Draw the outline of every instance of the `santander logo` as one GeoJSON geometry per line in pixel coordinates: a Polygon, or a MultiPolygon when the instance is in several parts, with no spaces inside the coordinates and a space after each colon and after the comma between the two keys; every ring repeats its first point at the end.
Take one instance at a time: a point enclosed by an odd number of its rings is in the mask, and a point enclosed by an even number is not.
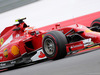
{"type": "Polygon", "coordinates": [[[83,44],[78,44],[80,45],[72,45],[71,48],[74,48],[83,46],[83,44]]]}

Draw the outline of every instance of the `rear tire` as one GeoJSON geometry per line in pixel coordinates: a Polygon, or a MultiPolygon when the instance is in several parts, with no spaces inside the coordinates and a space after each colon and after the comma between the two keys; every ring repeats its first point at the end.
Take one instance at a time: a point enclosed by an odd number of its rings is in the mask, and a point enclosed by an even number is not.
{"type": "Polygon", "coordinates": [[[95,28],[91,30],[93,31],[100,32],[100,18],[96,19],[92,22],[90,27],[94,27],[95,28]]]}
{"type": "Polygon", "coordinates": [[[100,27],[100,18],[97,18],[99,19],[95,19],[91,24],[91,27],[97,26],[100,27]]]}
{"type": "Polygon", "coordinates": [[[67,40],[65,36],[62,32],[58,31],[53,31],[46,33],[43,39],[43,50],[48,59],[54,59],[52,60],[63,58],[66,56],[67,52],[66,53],[66,48],[67,40]]]}

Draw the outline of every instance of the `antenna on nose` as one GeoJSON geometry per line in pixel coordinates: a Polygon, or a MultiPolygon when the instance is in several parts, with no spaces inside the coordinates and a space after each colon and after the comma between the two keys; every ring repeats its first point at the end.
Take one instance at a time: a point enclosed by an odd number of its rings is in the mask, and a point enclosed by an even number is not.
{"type": "Polygon", "coordinates": [[[76,20],[73,15],[74,24],[75,23],[78,28],[78,23],[77,25],[76,20]]]}

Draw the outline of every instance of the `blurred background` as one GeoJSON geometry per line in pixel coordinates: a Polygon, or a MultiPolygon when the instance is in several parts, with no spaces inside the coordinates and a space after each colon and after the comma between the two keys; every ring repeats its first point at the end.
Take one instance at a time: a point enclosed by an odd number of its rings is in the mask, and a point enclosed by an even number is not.
{"type": "MultiPolygon", "coordinates": [[[[59,22],[70,19],[81,16],[92,13],[99,11],[100,11],[100,0],[0,0],[0,33],[5,27],[9,26],[14,25],[16,19],[25,17],[27,18],[25,21],[28,25],[33,26],[35,26],[35,28],[43,27],[44,26],[59,22]]],[[[23,68],[2,73],[0,75],[23,75],[21,74],[28,75],[33,75],[31,74],[40,75],[100,75],[100,55],[100,50],[99,50],[97,51],[96,51],[89,53],[72,57],[67,57],[63,59],[55,61],[50,61],[50,60],[46,62],[39,64],[23,68]]]]}
{"type": "Polygon", "coordinates": [[[15,24],[15,20],[19,18],[27,17],[26,22],[28,24],[31,26],[35,26],[36,28],[52,24],[58,22],[70,19],[76,17],[77,17],[91,13],[96,12],[100,10],[100,0],[0,0],[0,33],[5,27],[15,24]]]}
{"type": "Polygon", "coordinates": [[[14,9],[28,4],[38,1],[39,0],[0,0],[0,13],[1,13],[14,9]]]}

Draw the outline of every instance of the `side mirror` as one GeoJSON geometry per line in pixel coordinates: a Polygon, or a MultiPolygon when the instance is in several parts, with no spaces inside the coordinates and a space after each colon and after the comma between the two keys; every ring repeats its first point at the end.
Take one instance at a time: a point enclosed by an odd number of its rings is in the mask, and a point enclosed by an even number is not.
{"type": "Polygon", "coordinates": [[[18,27],[14,29],[12,30],[14,31],[18,31],[22,28],[18,27]]]}
{"type": "Polygon", "coordinates": [[[84,32],[85,31],[80,31],[76,32],[76,33],[80,34],[84,32]]]}

